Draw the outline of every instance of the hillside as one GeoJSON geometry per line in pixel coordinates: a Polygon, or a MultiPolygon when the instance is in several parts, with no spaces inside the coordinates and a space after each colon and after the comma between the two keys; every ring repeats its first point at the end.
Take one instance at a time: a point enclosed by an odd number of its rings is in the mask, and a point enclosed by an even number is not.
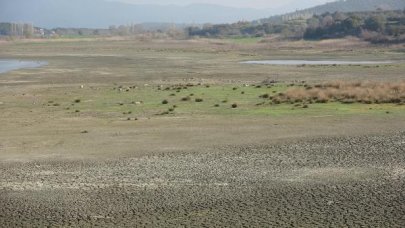
{"type": "Polygon", "coordinates": [[[310,8],[305,10],[316,14],[321,14],[325,12],[337,12],[335,11],[344,12],[368,11],[380,9],[385,10],[396,10],[405,8],[405,0],[341,0],[339,1],[333,2],[318,6],[310,8]]]}
{"type": "Polygon", "coordinates": [[[206,4],[195,4],[186,6],[166,5],[137,5],[118,2],[111,2],[104,0],[32,0],[28,1],[24,0],[0,0],[0,22],[28,22],[32,23],[36,26],[49,28],[60,27],[76,27],[99,28],[106,28],[111,25],[119,25],[133,23],[144,23],[148,22],[169,23],[228,23],[240,20],[251,20],[267,16],[272,14],[269,10],[245,9],[206,4]]]}
{"type": "Polygon", "coordinates": [[[254,22],[258,23],[279,22],[283,20],[294,19],[298,17],[307,18],[311,17],[314,14],[322,14],[328,12],[351,12],[374,11],[379,9],[384,10],[401,10],[405,8],[405,0],[341,0],[332,2],[310,8],[305,9],[294,12],[262,19],[254,22]]]}

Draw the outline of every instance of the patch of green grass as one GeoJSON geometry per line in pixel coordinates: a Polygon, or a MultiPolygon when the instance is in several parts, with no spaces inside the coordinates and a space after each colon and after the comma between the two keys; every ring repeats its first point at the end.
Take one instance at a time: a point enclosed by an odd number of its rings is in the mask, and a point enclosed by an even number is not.
{"type": "Polygon", "coordinates": [[[317,103],[310,104],[306,103],[293,103],[271,104],[271,99],[263,94],[272,94],[275,90],[277,94],[285,91],[288,87],[282,83],[268,88],[264,86],[257,88],[255,86],[243,87],[245,94],[241,94],[239,90],[232,90],[236,85],[215,85],[208,88],[203,85],[199,86],[194,86],[179,92],[179,96],[170,96],[172,91],[158,90],[153,87],[141,87],[125,92],[120,92],[109,87],[105,87],[95,90],[72,89],[69,93],[71,97],[65,95],[67,91],[51,91],[47,90],[46,94],[52,94],[52,99],[61,104],[60,111],[69,113],[66,108],[76,96],[82,97],[82,102],[74,104],[75,109],[79,110],[82,114],[86,113],[99,117],[124,116],[124,113],[130,113],[136,116],[143,116],[150,117],[168,111],[167,104],[162,104],[163,100],[170,104],[170,112],[176,110],[175,115],[186,116],[191,115],[218,115],[222,116],[230,115],[253,116],[299,116],[352,115],[366,114],[377,115],[405,115],[405,105],[387,104],[361,104],[357,103],[349,104],[343,104],[339,102],[317,103]],[[196,98],[183,101],[182,98],[187,97],[192,93],[203,102],[196,102],[196,98]],[[231,106],[237,103],[236,107],[231,106]],[[228,102],[223,103],[224,99],[228,102]]]}

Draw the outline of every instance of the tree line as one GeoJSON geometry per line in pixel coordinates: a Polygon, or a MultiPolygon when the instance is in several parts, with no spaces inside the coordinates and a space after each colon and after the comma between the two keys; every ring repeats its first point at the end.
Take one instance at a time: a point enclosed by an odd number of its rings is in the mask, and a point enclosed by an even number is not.
{"type": "Polygon", "coordinates": [[[32,23],[0,23],[0,36],[12,36],[25,37],[29,38],[29,37],[33,36],[35,29],[32,23]]]}
{"type": "Polygon", "coordinates": [[[199,26],[192,26],[168,24],[135,24],[116,26],[111,26],[105,29],[69,28],[43,29],[35,27],[29,23],[0,23],[0,36],[23,37],[82,36],[123,36],[144,35],[160,37],[168,37],[180,39],[198,37],[209,37],[213,38],[230,37],[262,37],[276,35],[286,39],[298,39],[315,40],[337,38],[342,38],[348,36],[355,36],[371,42],[382,43],[390,43],[405,42],[405,10],[389,11],[378,10],[369,12],[345,12],[325,13],[318,15],[312,15],[307,11],[296,12],[287,16],[280,16],[275,20],[270,22],[256,21],[249,22],[245,21],[229,24],[207,24],[199,26]]]}
{"type": "Polygon", "coordinates": [[[86,37],[109,36],[129,36],[144,35],[160,37],[182,38],[186,38],[184,28],[187,26],[166,23],[132,24],[116,26],[113,25],[108,28],[101,28],[97,29],[91,28],[56,28],[50,29],[35,27],[30,23],[16,23],[0,22],[0,37],[9,37],[30,38],[35,37],[39,38],[62,37],[86,37]]]}
{"type": "Polygon", "coordinates": [[[186,28],[189,36],[213,37],[243,36],[258,37],[275,34],[279,34],[286,38],[314,40],[334,38],[340,38],[348,36],[356,36],[374,42],[400,42],[405,40],[405,11],[385,11],[380,10],[369,12],[353,12],[345,13],[339,12],[308,16],[307,12],[286,18],[281,18],[280,21],[263,23],[257,22],[241,22],[230,24],[226,24],[212,25],[208,24],[200,27],[195,26],[186,28]]]}

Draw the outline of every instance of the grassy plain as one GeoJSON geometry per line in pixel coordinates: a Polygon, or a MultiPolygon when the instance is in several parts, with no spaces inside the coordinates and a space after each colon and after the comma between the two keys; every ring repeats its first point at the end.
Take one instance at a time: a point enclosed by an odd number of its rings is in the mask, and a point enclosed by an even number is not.
{"type": "Polygon", "coordinates": [[[403,132],[405,125],[405,106],[397,103],[375,104],[330,102],[324,103],[288,103],[274,104],[265,94],[275,96],[288,90],[338,80],[346,82],[371,81],[396,83],[405,80],[405,49],[404,45],[376,46],[353,39],[313,42],[270,39],[245,39],[147,40],[124,38],[83,38],[0,42],[0,59],[46,60],[49,65],[36,69],[17,70],[0,75],[0,193],[0,226],[89,226],[93,225],[128,226],[243,226],[399,226],[404,213],[400,210],[403,194],[398,192],[404,185],[403,132]],[[363,65],[293,66],[249,65],[239,63],[248,60],[264,60],[269,59],[392,60],[390,64],[363,65]]]}
{"type": "MultiPolygon", "coordinates": [[[[335,102],[324,104],[308,104],[308,108],[293,104],[273,105],[269,100],[258,97],[264,94],[274,95],[286,91],[293,82],[297,86],[303,83],[311,85],[334,80],[357,81],[361,80],[398,82],[404,79],[405,66],[402,46],[391,47],[373,46],[360,41],[290,42],[278,42],[254,39],[247,42],[231,40],[161,40],[143,41],[135,39],[65,39],[59,40],[14,41],[1,44],[0,57],[8,59],[26,59],[48,61],[48,65],[38,69],[25,69],[2,74],[0,80],[2,136],[1,157],[17,156],[26,146],[32,155],[47,153],[43,151],[72,150],[59,141],[42,144],[38,142],[23,142],[19,133],[33,132],[33,137],[40,137],[42,133],[46,135],[56,130],[48,125],[53,121],[71,133],[67,135],[63,133],[64,140],[83,136],[81,131],[90,131],[89,135],[94,134],[93,128],[98,127],[100,122],[109,123],[112,129],[120,129],[121,125],[135,125],[138,130],[160,121],[170,124],[176,123],[186,128],[191,125],[203,129],[211,122],[220,122],[224,119],[232,119],[232,125],[244,126],[246,119],[260,124],[288,120],[292,126],[284,126],[292,131],[299,126],[295,122],[302,118],[305,123],[300,127],[309,129],[316,125],[318,130],[306,132],[307,136],[335,126],[330,126],[329,121],[359,118],[353,128],[380,121],[384,123],[379,130],[389,129],[391,125],[385,123],[389,120],[398,128],[402,127],[405,110],[404,105],[390,104],[343,104],[335,102]],[[302,59],[391,60],[395,63],[365,66],[358,65],[326,66],[292,66],[246,65],[239,62],[256,59],[302,59]],[[277,82],[270,87],[265,85],[257,88],[264,80],[277,82]],[[314,124],[310,119],[319,116],[323,119],[314,124]],[[197,124],[199,118],[205,119],[204,124],[197,124]],[[83,127],[77,129],[71,122],[83,127]],[[10,132],[16,132],[9,140],[10,132]],[[203,102],[195,102],[199,97],[203,102]],[[161,104],[166,99],[169,104],[161,104]],[[187,96],[190,100],[182,101],[187,96]]],[[[118,143],[115,148],[117,153],[129,150],[118,143]]],[[[94,145],[93,139],[82,143],[94,145]]],[[[257,131],[256,135],[266,135],[266,132],[257,131]]],[[[69,157],[72,152],[57,155],[69,157]]],[[[97,141],[104,141],[103,136],[98,136],[97,141]]],[[[86,157],[87,153],[85,149],[81,154],[86,157]]],[[[176,127],[171,131],[175,132],[180,130],[176,127]]],[[[177,142],[174,133],[172,141],[177,142]]],[[[145,141],[150,135],[144,134],[145,141]]],[[[167,125],[159,123],[163,129],[167,125]]],[[[192,138],[194,134],[185,133],[192,138]]],[[[219,136],[217,143],[222,142],[219,136]]],[[[258,137],[252,137],[253,142],[258,137]]]]}

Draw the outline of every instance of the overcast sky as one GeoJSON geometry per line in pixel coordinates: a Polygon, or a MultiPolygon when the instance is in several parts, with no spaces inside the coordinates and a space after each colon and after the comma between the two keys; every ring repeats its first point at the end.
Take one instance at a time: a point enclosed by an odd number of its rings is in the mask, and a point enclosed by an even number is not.
{"type": "Polygon", "coordinates": [[[300,8],[307,5],[311,7],[315,5],[333,1],[334,0],[112,0],[114,1],[118,1],[134,3],[139,4],[159,4],[166,5],[171,4],[182,5],[186,5],[196,3],[205,3],[221,5],[236,7],[245,8],[266,8],[273,9],[283,7],[293,8],[295,4],[300,8]]]}

